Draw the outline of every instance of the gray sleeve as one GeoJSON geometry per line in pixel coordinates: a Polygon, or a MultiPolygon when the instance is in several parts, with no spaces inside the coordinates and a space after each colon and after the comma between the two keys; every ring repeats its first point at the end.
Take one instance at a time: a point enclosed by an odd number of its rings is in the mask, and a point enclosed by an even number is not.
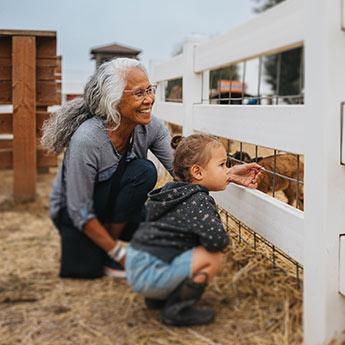
{"type": "Polygon", "coordinates": [[[99,149],[92,140],[89,139],[85,137],[72,137],[69,147],[65,163],[65,176],[66,186],[67,208],[70,217],[74,225],[80,230],[82,230],[83,226],[91,219],[96,217],[93,206],[93,194],[99,162],[99,149]]]}
{"type": "Polygon", "coordinates": [[[62,165],[60,164],[55,178],[52,186],[52,190],[49,197],[50,211],[49,209],[50,217],[53,219],[57,216],[62,204],[65,199],[62,188],[62,165]]]}
{"type": "Polygon", "coordinates": [[[153,118],[155,129],[155,134],[153,140],[150,144],[149,148],[151,151],[158,159],[163,165],[167,169],[171,176],[174,176],[173,168],[172,164],[173,158],[173,151],[170,144],[171,140],[170,134],[168,130],[162,122],[157,118],[153,118]]]}
{"type": "Polygon", "coordinates": [[[212,197],[204,193],[200,193],[191,203],[190,216],[193,232],[198,235],[201,245],[207,250],[211,252],[218,252],[224,250],[230,242],[229,235],[225,232],[224,227],[218,214],[215,203],[212,197]]]}

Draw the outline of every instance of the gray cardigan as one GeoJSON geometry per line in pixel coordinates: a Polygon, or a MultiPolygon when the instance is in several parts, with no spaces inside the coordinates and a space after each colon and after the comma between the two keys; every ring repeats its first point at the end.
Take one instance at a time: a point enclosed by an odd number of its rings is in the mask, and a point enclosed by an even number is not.
{"type": "MultiPolygon", "coordinates": [[[[118,164],[121,157],[114,148],[107,134],[104,122],[100,117],[95,116],[82,123],[74,133],[66,150],[64,160],[65,174],[62,182],[62,166],[60,165],[57,175],[55,179],[50,197],[50,214],[51,218],[55,218],[61,208],[66,207],[70,217],[74,225],[81,230],[84,224],[90,219],[96,217],[93,205],[93,194],[96,181],[104,181],[110,179],[116,170],[118,164]]],[[[135,127],[134,133],[132,150],[127,155],[127,161],[137,158],[147,158],[148,149],[154,154],[170,173],[173,174],[172,161],[172,150],[170,146],[170,135],[167,129],[159,119],[153,116],[152,121],[147,125],[139,125],[135,127]]]]}

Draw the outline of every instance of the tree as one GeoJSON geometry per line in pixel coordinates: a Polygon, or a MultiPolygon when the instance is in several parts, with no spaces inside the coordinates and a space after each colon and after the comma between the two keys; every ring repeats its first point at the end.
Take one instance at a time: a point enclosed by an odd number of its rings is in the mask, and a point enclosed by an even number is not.
{"type": "Polygon", "coordinates": [[[252,0],[255,2],[259,4],[260,2],[261,4],[257,6],[254,10],[256,13],[260,13],[286,0],[252,0]]]}

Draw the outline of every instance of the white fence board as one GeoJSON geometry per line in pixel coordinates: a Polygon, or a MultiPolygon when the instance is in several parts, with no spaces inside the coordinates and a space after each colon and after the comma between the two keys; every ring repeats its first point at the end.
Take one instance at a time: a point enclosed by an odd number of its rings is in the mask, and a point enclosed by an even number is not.
{"type": "Polygon", "coordinates": [[[195,54],[195,59],[194,72],[198,72],[209,69],[214,69],[228,64],[255,57],[260,55],[269,54],[299,46],[303,44],[304,31],[303,26],[303,6],[300,0],[290,0],[284,2],[265,12],[245,24],[234,29],[229,32],[214,38],[196,47],[195,54]]]}
{"type": "Polygon", "coordinates": [[[159,118],[165,121],[173,123],[178,125],[183,126],[184,122],[184,108],[183,104],[179,103],[165,102],[159,102],[154,105],[153,113],[159,114],[159,118]]]}
{"type": "Polygon", "coordinates": [[[156,83],[156,82],[178,78],[182,78],[183,74],[184,62],[184,56],[185,55],[181,54],[172,58],[168,61],[160,63],[154,65],[152,69],[152,73],[151,77],[152,81],[156,83]]]}
{"type": "Polygon", "coordinates": [[[240,105],[194,105],[193,110],[193,128],[196,130],[224,137],[290,152],[300,154],[304,152],[304,123],[303,119],[305,110],[303,105],[292,106],[292,105],[267,106],[261,105],[252,105],[248,106],[240,105]]]}
{"type": "Polygon", "coordinates": [[[238,185],[230,184],[225,191],[213,193],[211,193],[218,205],[226,210],[249,227],[283,251],[299,263],[303,265],[303,260],[304,222],[304,217],[302,212],[261,192],[247,189],[238,185]]]}

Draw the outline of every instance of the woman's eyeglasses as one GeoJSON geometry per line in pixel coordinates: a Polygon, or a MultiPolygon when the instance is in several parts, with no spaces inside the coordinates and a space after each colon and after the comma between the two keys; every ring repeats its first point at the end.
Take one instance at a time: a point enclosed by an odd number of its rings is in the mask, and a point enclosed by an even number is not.
{"type": "Polygon", "coordinates": [[[128,92],[139,100],[143,99],[147,96],[151,96],[155,95],[157,87],[157,85],[151,85],[145,89],[140,89],[142,88],[137,89],[127,90],[125,88],[124,92],[128,92]]]}

